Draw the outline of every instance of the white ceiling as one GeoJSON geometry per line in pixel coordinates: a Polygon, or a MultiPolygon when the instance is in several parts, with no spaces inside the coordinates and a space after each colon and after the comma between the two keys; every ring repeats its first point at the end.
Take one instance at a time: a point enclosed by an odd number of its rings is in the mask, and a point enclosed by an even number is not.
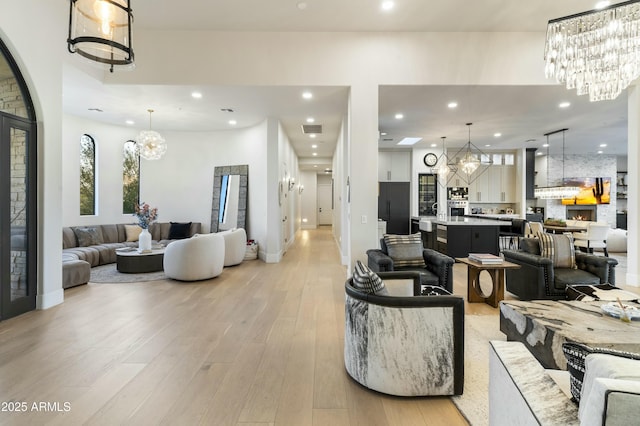
{"type": "MultiPolygon", "coordinates": [[[[447,146],[462,146],[468,139],[467,122],[472,122],[471,141],[480,148],[491,142],[491,149],[529,147],[543,142],[543,133],[567,126],[567,151],[594,152],[599,143],[608,142],[607,153],[626,154],[626,97],[624,92],[616,101],[593,103],[559,86],[536,87],[402,86],[385,86],[380,88],[380,130],[388,133],[393,142],[381,142],[381,147],[394,147],[397,140],[405,135],[425,138],[418,146],[441,145],[441,136],[446,136],[447,146]],[[560,100],[571,100],[572,107],[560,111],[556,106],[560,100]],[[445,104],[454,99],[460,104],[456,110],[449,110],[445,104]],[[393,118],[396,112],[403,112],[406,119],[399,121],[393,118]],[[499,131],[503,135],[498,141],[491,135],[499,131]]],[[[591,9],[597,0],[541,0],[534,2],[506,0],[397,0],[393,12],[382,12],[379,7],[381,0],[305,0],[306,8],[297,7],[304,2],[293,0],[177,1],[171,0],[133,0],[134,29],[218,30],[235,31],[545,31],[547,20],[591,9]]],[[[197,131],[225,130],[252,126],[271,116],[281,121],[305,169],[330,167],[340,124],[347,107],[348,87],[217,87],[103,85],[71,65],[64,70],[64,111],[71,114],[120,125],[128,119],[135,120],[134,128],[144,129],[150,124],[147,109],[154,108],[152,127],[156,130],[197,131]],[[301,126],[310,115],[323,127],[323,134],[314,140],[302,133],[301,126]],[[310,90],[315,94],[312,101],[302,100],[302,90],[310,90]],[[204,96],[197,100],[190,97],[192,90],[199,90],[204,96]],[[311,143],[318,143],[317,157],[312,157],[311,143]],[[227,122],[232,118],[239,122],[232,128],[227,122]],[[222,112],[221,108],[232,108],[234,113],[222,112]],[[103,112],[89,111],[97,107],[103,112]]]]}

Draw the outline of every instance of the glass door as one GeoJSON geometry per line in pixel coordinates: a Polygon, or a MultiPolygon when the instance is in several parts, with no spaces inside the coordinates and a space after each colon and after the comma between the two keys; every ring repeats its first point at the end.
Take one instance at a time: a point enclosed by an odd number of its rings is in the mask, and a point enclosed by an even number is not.
{"type": "Polygon", "coordinates": [[[437,174],[419,174],[418,185],[418,192],[419,216],[433,216],[437,215],[437,208],[436,204],[437,200],[437,174]]]}
{"type": "Polygon", "coordinates": [[[36,189],[35,174],[36,167],[34,147],[35,131],[32,123],[28,120],[8,114],[0,112],[0,302],[0,319],[6,319],[34,309],[36,305],[36,243],[35,200],[36,189]]]}

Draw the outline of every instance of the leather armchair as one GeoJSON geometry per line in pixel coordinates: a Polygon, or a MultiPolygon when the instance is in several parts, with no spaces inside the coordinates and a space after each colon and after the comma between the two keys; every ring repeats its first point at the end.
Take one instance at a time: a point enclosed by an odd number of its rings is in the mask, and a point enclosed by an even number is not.
{"type": "Polygon", "coordinates": [[[453,293],[453,274],[452,270],[455,259],[431,249],[423,249],[423,256],[426,266],[425,268],[408,267],[404,268],[395,268],[393,260],[388,254],[384,240],[383,238],[381,241],[381,249],[373,249],[367,250],[368,264],[369,268],[375,272],[409,271],[420,272],[421,285],[431,285],[439,286],[453,293]]]}
{"type": "Polygon", "coordinates": [[[575,256],[577,269],[565,268],[555,268],[551,259],[541,256],[537,239],[526,238],[521,241],[521,250],[503,250],[504,259],[522,267],[518,269],[506,269],[506,290],[517,296],[522,300],[534,300],[541,299],[562,300],[566,299],[566,289],[568,285],[609,283],[615,286],[615,267],[619,262],[612,258],[577,252],[575,256]]]}

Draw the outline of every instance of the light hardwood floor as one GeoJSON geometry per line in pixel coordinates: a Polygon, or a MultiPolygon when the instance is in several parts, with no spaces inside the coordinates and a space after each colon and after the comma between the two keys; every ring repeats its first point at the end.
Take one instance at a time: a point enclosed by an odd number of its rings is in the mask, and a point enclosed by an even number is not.
{"type": "MultiPolygon", "coordinates": [[[[343,347],[345,267],[340,265],[339,256],[330,228],[298,232],[296,242],[278,265],[252,261],[227,269],[216,279],[193,283],[163,281],[129,284],[90,284],[65,291],[65,303],[45,311],[36,311],[0,323],[0,402],[6,410],[16,406],[6,403],[26,403],[26,412],[0,411],[0,425],[52,424],[219,425],[463,425],[468,424],[448,397],[396,398],[367,390],[350,379],[344,370],[343,347]]],[[[466,273],[456,266],[456,293],[465,294],[466,273]]],[[[466,307],[473,312],[497,315],[497,310],[481,303],[466,307]]]]}

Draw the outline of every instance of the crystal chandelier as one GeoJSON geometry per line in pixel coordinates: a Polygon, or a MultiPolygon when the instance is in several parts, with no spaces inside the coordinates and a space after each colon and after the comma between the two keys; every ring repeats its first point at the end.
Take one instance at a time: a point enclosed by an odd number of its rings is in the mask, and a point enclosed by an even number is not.
{"type": "Polygon", "coordinates": [[[456,167],[455,161],[460,158],[457,164],[457,168],[451,170],[462,171],[462,174],[454,174],[448,179],[451,180],[455,175],[461,176],[467,185],[471,184],[474,181],[494,163],[491,158],[471,143],[471,125],[474,123],[466,123],[469,130],[469,139],[466,145],[457,152],[454,156],[454,160],[448,165],[456,167]]]}
{"type": "Polygon", "coordinates": [[[67,41],[69,52],[78,54],[90,60],[104,64],[109,65],[112,73],[114,65],[133,65],[134,55],[131,45],[131,25],[133,18],[129,0],[70,0],[69,28],[67,41]]]}
{"type": "Polygon", "coordinates": [[[441,186],[446,187],[447,177],[450,172],[455,174],[457,170],[455,167],[449,164],[449,159],[446,153],[445,146],[445,141],[446,137],[441,137],[442,141],[442,153],[438,158],[436,167],[431,168],[432,173],[436,173],[438,177],[437,181],[441,186]]]}
{"type": "Polygon", "coordinates": [[[155,111],[149,108],[149,130],[145,130],[140,132],[136,140],[137,149],[141,157],[148,160],[156,160],[161,158],[165,153],[167,149],[167,145],[165,139],[157,132],[151,130],[151,114],[155,111]]]}
{"type": "Polygon", "coordinates": [[[562,149],[562,183],[565,179],[564,173],[565,151],[565,132],[569,129],[565,128],[544,134],[547,138],[547,187],[534,188],[534,197],[541,199],[569,199],[575,197],[580,192],[580,188],[573,186],[566,186],[562,185],[558,186],[549,186],[549,136],[561,132],[563,136],[562,149]]]}
{"type": "Polygon", "coordinates": [[[576,89],[578,95],[589,94],[590,101],[610,100],[615,98],[634,80],[640,76],[640,0],[622,2],[599,10],[589,11],[561,18],[553,19],[548,22],[545,52],[545,74],[547,78],[555,77],[558,82],[566,84],[567,89],[576,89]]]}

